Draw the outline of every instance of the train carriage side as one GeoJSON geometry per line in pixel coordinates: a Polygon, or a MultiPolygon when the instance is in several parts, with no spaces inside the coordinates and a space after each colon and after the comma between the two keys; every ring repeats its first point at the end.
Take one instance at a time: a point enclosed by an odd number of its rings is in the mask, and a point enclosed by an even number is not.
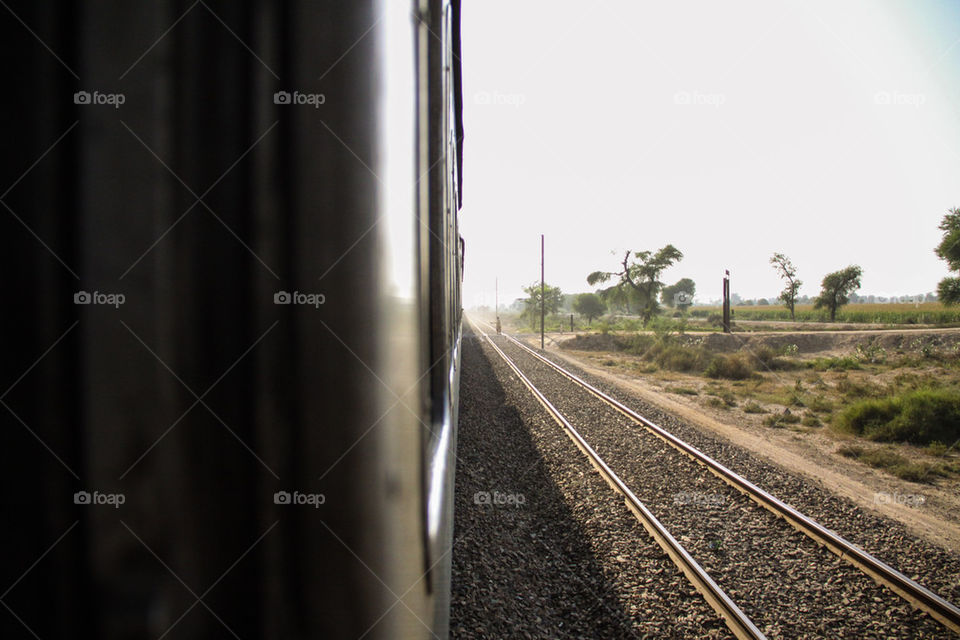
{"type": "Polygon", "coordinates": [[[8,149],[0,161],[10,214],[2,217],[0,257],[9,276],[0,281],[5,306],[3,380],[18,382],[1,417],[6,440],[0,448],[0,493],[8,520],[0,576],[13,585],[0,636],[53,638],[260,637],[428,638],[447,635],[461,312],[462,243],[459,232],[463,132],[459,60],[460,0],[352,0],[348,2],[227,2],[78,3],[54,0],[45,3],[11,2],[0,26],[16,99],[0,102],[8,149]],[[126,502],[120,510],[85,508],[70,501],[81,490],[122,492],[126,502]],[[126,303],[114,310],[71,303],[78,290],[123,292],[126,303]],[[79,104],[73,94],[96,89],[126,96],[121,108],[79,104]],[[323,293],[324,305],[276,304],[281,292],[323,293]],[[319,508],[276,501],[276,493],[324,494],[319,508]],[[325,95],[322,105],[277,102],[278,92],[325,95]],[[40,498],[21,495],[25,481],[43,489],[40,498]],[[194,596],[214,585],[200,607],[194,596]]]}

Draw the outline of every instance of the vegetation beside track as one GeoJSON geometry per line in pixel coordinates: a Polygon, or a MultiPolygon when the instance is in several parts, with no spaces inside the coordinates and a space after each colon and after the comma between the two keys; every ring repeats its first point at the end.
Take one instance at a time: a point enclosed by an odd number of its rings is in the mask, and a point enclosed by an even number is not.
{"type": "Polygon", "coordinates": [[[580,334],[561,342],[564,349],[579,352],[610,370],[644,376],[662,385],[665,392],[687,398],[707,407],[769,428],[788,429],[800,433],[824,430],[842,444],[839,453],[913,482],[931,482],[940,477],[960,476],[960,458],[954,443],[960,440],[960,340],[939,340],[937,334],[904,336],[902,340],[873,341],[866,338],[847,351],[804,353],[794,344],[769,345],[756,338],[751,347],[728,353],[712,350],[703,335],[675,333],[664,324],[652,323],[653,332],[580,334]],[[890,350],[881,345],[893,343],[901,345],[890,350]]]}

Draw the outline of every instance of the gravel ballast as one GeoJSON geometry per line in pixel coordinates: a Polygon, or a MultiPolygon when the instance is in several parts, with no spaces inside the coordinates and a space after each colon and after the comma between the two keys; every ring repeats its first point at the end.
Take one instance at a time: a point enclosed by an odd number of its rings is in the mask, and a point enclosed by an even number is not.
{"type": "MultiPolygon", "coordinates": [[[[645,430],[609,408],[503,338],[495,340],[575,426],[754,621],[770,636],[885,637],[943,637],[951,634],[937,623],[787,525],[645,430]]],[[[888,552],[891,541],[904,539],[903,531],[863,531],[860,523],[881,520],[782,470],[762,462],[742,450],[686,424],[616,389],[611,389],[562,362],[565,366],[744,476],[883,558],[902,555],[888,552]],[[863,538],[884,540],[880,553],[863,538]],[[847,535],[845,529],[857,529],[861,536],[847,535]],[[817,509],[805,508],[812,501],[817,501],[817,509]]],[[[941,593],[950,600],[949,574],[956,566],[956,559],[936,548],[924,548],[922,541],[908,540],[909,549],[921,549],[929,555],[919,559],[911,554],[906,573],[937,589],[936,573],[947,566],[948,580],[940,576],[941,593]]]]}
{"type": "MultiPolygon", "coordinates": [[[[731,469],[872,554],[954,603],[960,603],[960,554],[928,542],[912,534],[899,522],[862,509],[852,502],[835,494],[807,478],[786,471],[729,442],[713,433],[679,419],[631,393],[589,374],[565,359],[558,359],[553,353],[541,353],[546,357],[618,400],[731,469]]],[[[918,485],[918,491],[922,493],[922,485],[918,485]]]]}
{"type": "Polygon", "coordinates": [[[451,607],[451,635],[456,638],[730,638],[729,631],[563,432],[493,350],[464,326],[462,358],[451,607]]]}

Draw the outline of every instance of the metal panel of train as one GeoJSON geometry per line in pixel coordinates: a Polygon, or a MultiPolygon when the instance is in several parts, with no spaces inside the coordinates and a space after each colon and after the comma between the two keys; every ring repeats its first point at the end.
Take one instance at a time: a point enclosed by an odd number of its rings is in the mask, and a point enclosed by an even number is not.
{"type": "Polygon", "coordinates": [[[8,70],[2,121],[6,143],[2,161],[3,357],[0,463],[4,518],[0,594],[2,638],[415,638],[447,635],[461,306],[462,241],[458,231],[462,154],[458,1],[247,2],[166,0],[148,3],[8,0],[0,11],[0,27],[8,70]]]}

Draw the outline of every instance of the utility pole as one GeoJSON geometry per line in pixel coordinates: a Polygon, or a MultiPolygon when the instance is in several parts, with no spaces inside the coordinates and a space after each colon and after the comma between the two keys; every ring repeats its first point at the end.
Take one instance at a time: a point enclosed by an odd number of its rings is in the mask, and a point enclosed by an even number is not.
{"type": "Polygon", "coordinates": [[[723,279],[723,329],[724,333],[731,333],[730,314],[730,274],[729,270],[725,270],[725,275],[723,279]]]}
{"type": "Polygon", "coordinates": [[[544,331],[545,309],[545,291],[544,268],[544,235],[541,233],[541,342],[541,350],[544,350],[544,331]]]}

